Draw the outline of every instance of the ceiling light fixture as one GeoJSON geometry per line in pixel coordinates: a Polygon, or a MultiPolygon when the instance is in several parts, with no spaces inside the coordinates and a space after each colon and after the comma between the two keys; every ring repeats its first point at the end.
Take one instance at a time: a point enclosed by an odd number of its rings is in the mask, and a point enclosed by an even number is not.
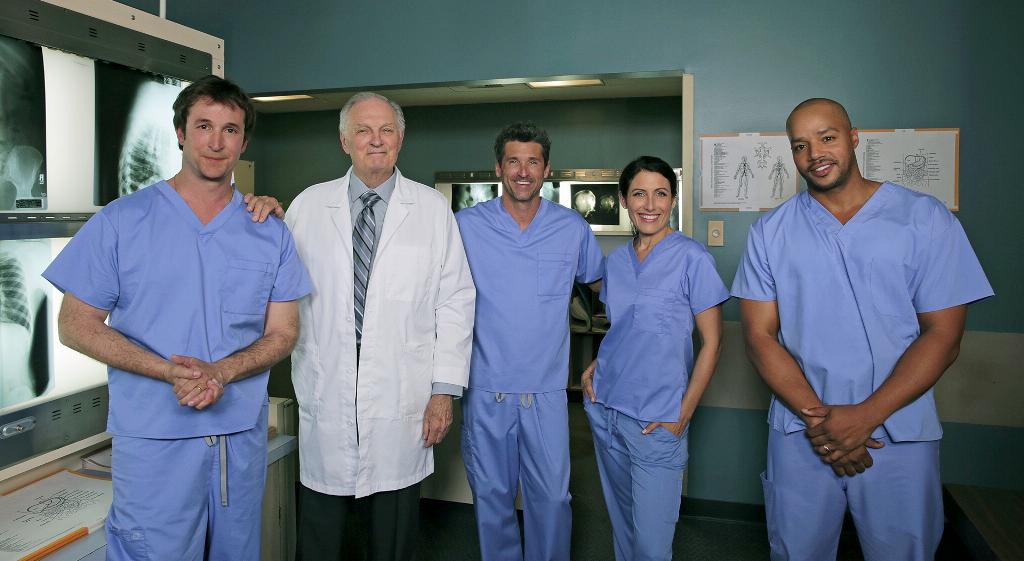
{"type": "Polygon", "coordinates": [[[313,99],[311,95],[297,94],[295,95],[264,96],[254,97],[251,99],[258,102],[267,102],[286,101],[308,99],[313,99]]]}
{"type": "Polygon", "coordinates": [[[532,88],[572,87],[577,86],[600,86],[605,84],[601,79],[576,79],[574,80],[559,80],[545,81],[527,82],[527,85],[532,88]]]}

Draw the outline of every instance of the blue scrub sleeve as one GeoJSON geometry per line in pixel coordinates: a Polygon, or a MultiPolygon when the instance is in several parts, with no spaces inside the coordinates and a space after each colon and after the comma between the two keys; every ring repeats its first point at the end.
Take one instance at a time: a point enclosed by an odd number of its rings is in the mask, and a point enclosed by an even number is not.
{"type": "Polygon", "coordinates": [[[41,275],[62,292],[70,293],[80,300],[93,307],[105,310],[113,309],[119,297],[118,261],[117,256],[117,231],[106,212],[99,212],[89,219],[41,275]]]}
{"type": "Polygon", "coordinates": [[[583,284],[590,284],[604,277],[605,271],[605,267],[604,256],[590,226],[586,222],[581,219],[580,221],[585,231],[583,234],[577,268],[576,281],[583,284]]]}
{"type": "Polygon", "coordinates": [[[757,221],[749,230],[746,249],[740,263],[732,287],[732,295],[739,298],[762,301],[773,301],[777,299],[774,279],[769,266],[763,235],[763,218],[757,221]]]}
{"type": "Polygon", "coordinates": [[[717,271],[713,257],[707,251],[702,248],[702,252],[690,260],[684,273],[682,290],[687,294],[692,314],[696,315],[727,300],[730,295],[717,271]]]}
{"type": "Polygon", "coordinates": [[[271,295],[270,300],[276,302],[291,301],[296,300],[310,293],[312,289],[311,283],[304,265],[299,258],[295,248],[294,241],[287,227],[281,221],[281,226],[283,234],[280,262],[271,295]]]}
{"type": "Polygon", "coordinates": [[[934,222],[933,231],[917,263],[918,269],[914,277],[913,303],[916,312],[922,313],[940,310],[971,302],[994,295],[993,291],[959,221],[946,208],[942,207],[936,211],[941,213],[934,222]]]}

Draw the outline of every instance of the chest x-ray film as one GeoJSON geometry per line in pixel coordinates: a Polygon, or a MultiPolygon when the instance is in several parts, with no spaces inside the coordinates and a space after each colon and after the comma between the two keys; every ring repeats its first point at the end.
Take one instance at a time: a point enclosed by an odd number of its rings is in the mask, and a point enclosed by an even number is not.
{"type": "Polygon", "coordinates": [[[40,275],[69,240],[65,238],[44,239],[0,240],[0,415],[101,385],[106,382],[106,368],[101,364],[62,345],[57,336],[57,316],[63,295],[40,275]]]}
{"type": "Polygon", "coordinates": [[[50,384],[48,340],[47,282],[39,275],[50,261],[50,240],[0,240],[0,410],[22,403],[45,393],[50,384]]]}
{"type": "Polygon", "coordinates": [[[163,179],[171,178],[180,168],[181,156],[173,124],[173,102],[187,83],[176,79],[154,75],[115,64],[96,62],[95,67],[96,117],[96,163],[95,204],[100,206],[163,179]]]}
{"type": "Polygon", "coordinates": [[[44,158],[45,152],[45,105],[43,60],[41,48],[16,39],[0,36],[0,211],[41,211],[47,209],[46,172],[44,158]]]}

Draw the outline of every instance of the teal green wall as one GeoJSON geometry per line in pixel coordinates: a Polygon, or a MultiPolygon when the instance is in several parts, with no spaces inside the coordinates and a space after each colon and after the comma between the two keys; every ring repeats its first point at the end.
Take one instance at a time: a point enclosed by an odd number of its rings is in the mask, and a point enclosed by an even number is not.
{"type": "Polygon", "coordinates": [[[763,410],[740,409],[702,406],[696,409],[689,430],[689,460],[687,476],[687,496],[697,498],[740,503],[763,504],[760,476],[766,465],[766,445],[768,437],[767,413],[763,410]]]}

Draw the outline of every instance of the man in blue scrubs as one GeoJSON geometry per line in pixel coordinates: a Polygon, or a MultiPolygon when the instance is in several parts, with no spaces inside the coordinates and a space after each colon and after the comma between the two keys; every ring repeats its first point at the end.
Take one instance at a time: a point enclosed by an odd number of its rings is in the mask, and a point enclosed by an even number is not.
{"type": "Polygon", "coordinates": [[[248,98],[235,84],[210,75],[185,88],[174,103],[174,123],[182,153],[182,168],[175,176],[112,202],[89,220],[43,275],[65,294],[58,321],[62,343],[109,365],[109,431],[113,436],[114,500],[106,523],[108,559],[238,560],[259,558],[261,506],[266,469],[267,387],[269,368],[290,352],[298,335],[298,299],[311,292],[309,280],[286,227],[280,220],[254,221],[231,183],[231,173],[250,135],[256,115],[248,98]]]}
{"type": "Polygon", "coordinates": [[[994,294],[958,220],[937,199],[894,184],[869,181],[860,175],[854,153],[859,140],[844,108],[833,100],[810,99],[797,106],[786,121],[795,164],[809,188],[759,219],[750,229],[747,246],[731,292],[741,300],[741,314],[748,355],[772,391],[767,471],[762,476],[773,560],[834,560],[844,512],[850,509],[866,560],[932,560],[942,532],[943,517],[939,468],[939,442],[942,432],[931,389],[958,354],[968,304],[994,294]]]}
{"type": "Polygon", "coordinates": [[[469,384],[463,403],[462,451],[473,496],[483,560],[568,560],[571,529],[568,420],[566,393],[568,356],[568,308],[573,282],[596,283],[603,275],[603,255],[589,226],[578,213],[539,196],[549,167],[550,142],[545,132],[529,123],[515,123],[502,130],[495,141],[496,171],[503,184],[502,196],[456,213],[477,292],[474,338],[469,384]],[[518,485],[522,484],[525,546],[521,543],[515,507],[518,485]]]}

